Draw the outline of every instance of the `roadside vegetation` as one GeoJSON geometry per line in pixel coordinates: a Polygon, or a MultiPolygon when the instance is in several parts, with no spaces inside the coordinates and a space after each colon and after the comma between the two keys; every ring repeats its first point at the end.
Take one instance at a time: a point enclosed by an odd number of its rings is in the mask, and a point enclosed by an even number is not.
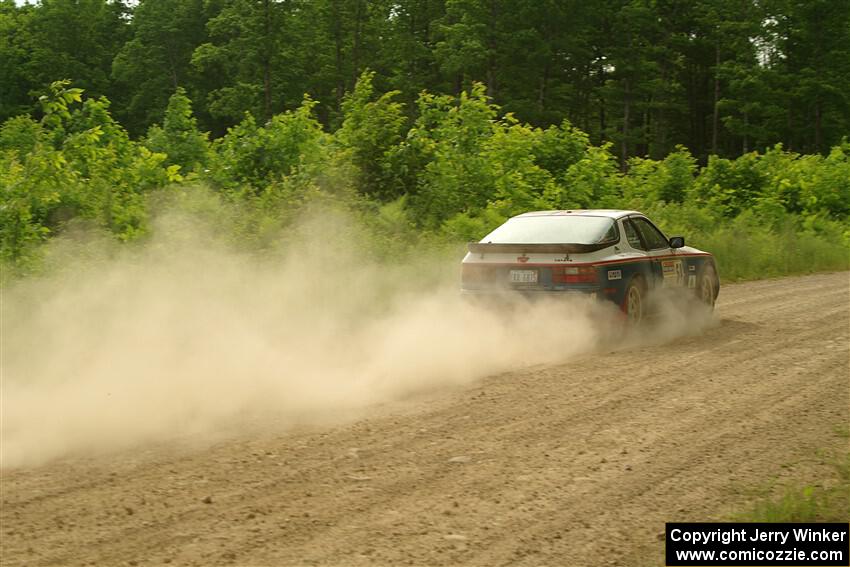
{"type": "Polygon", "coordinates": [[[624,173],[607,145],[592,145],[587,135],[566,121],[544,129],[521,122],[491,102],[480,83],[456,96],[421,93],[412,120],[395,92],[379,93],[373,86],[373,73],[365,72],[343,102],[341,126],[330,132],[317,120],[317,103],[306,96],[299,107],[260,123],[250,114],[216,140],[198,129],[189,98],[179,87],[170,99],[163,122],[135,141],[112,116],[108,99],[90,98],[66,81],[55,82],[40,100],[40,117],[22,114],[6,121],[0,129],[0,252],[6,277],[41,269],[45,243],[77,227],[103,232],[122,243],[143,242],[151,229],[151,217],[165,208],[182,208],[209,221],[235,247],[260,253],[284,239],[293,221],[314,207],[344,210],[360,222],[375,257],[397,259],[435,249],[459,250],[457,244],[480,237],[512,215],[532,209],[627,208],[647,212],[669,234],[685,234],[687,243],[716,253],[724,279],[735,280],[848,268],[850,261],[850,143],[845,139],[826,155],[800,155],[778,146],[732,159],[711,157],[703,168],[683,146],[662,159],[630,158],[624,173]]]}
{"type": "MultiPolygon", "coordinates": [[[[797,482],[778,488],[770,482],[756,488],[758,496],[750,505],[739,511],[717,519],[717,521],[741,522],[794,523],[831,522],[846,523],[848,510],[850,510],[850,453],[846,448],[837,451],[827,452],[820,451],[812,457],[817,462],[817,468],[820,472],[817,479],[804,483],[797,482]]],[[[663,542],[653,549],[648,549],[634,557],[634,563],[644,565],[664,565],[663,554],[663,542]]],[[[846,443],[848,436],[845,424],[838,433],[846,443]]]]}
{"type": "Polygon", "coordinates": [[[778,497],[757,502],[751,511],[740,516],[741,521],[760,522],[847,522],[847,511],[850,507],[850,453],[842,461],[834,463],[837,478],[836,483],[828,486],[816,486],[810,485],[788,488],[778,497]]]}
{"type": "Polygon", "coordinates": [[[766,491],[770,493],[756,500],[749,509],[735,516],[732,520],[754,522],[846,522],[850,503],[850,451],[846,448],[850,435],[847,423],[835,427],[834,432],[839,440],[839,450],[821,450],[812,457],[816,465],[823,473],[818,481],[805,484],[793,484],[778,491],[765,487],[766,491]]]}

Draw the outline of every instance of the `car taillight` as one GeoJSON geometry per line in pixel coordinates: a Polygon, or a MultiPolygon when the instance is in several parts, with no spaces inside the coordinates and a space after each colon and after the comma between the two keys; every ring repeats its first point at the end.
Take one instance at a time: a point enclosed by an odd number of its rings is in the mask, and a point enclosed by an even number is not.
{"type": "Polygon", "coordinates": [[[597,282],[597,269],[593,266],[578,266],[576,267],[559,267],[553,268],[552,278],[554,283],[593,283],[597,282]]]}

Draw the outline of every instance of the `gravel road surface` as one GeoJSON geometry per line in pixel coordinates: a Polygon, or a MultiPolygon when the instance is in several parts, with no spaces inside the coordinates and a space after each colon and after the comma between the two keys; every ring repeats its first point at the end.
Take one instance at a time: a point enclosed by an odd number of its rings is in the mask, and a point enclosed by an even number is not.
{"type": "Polygon", "coordinates": [[[767,483],[816,482],[828,469],[815,455],[848,445],[838,430],[850,422],[850,274],[845,272],[727,285],[722,289],[716,315],[719,323],[701,334],[656,345],[583,355],[568,363],[501,374],[450,391],[380,407],[366,417],[340,424],[220,441],[201,448],[149,447],[96,459],[67,459],[34,468],[2,470],[1,565],[377,565],[650,565],[662,562],[664,521],[709,521],[746,508],[767,483]]]}

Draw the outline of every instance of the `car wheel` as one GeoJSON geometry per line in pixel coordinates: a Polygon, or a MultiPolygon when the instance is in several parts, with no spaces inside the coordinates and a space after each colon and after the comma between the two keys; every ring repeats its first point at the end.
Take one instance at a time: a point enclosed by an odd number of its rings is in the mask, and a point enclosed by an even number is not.
{"type": "Polygon", "coordinates": [[[716,276],[713,268],[709,265],[704,269],[697,286],[697,297],[701,304],[711,310],[714,308],[716,293],[715,286],[716,276]]]}
{"type": "Polygon", "coordinates": [[[632,325],[638,325],[643,321],[645,312],[645,296],[642,283],[638,278],[633,278],[629,284],[626,290],[624,305],[624,310],[628,323],[632,325]]]}

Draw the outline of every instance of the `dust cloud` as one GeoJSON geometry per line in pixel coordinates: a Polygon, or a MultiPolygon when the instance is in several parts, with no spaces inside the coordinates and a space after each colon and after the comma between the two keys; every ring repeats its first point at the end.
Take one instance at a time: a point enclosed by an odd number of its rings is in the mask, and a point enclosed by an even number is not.
{"type": "Polygon", "coordinates": [[[226,246],[210,227],[179,217],[164,217],[145,246],[117,251],[95,242],[57,242],[55,255],[71,260],[47,276],[19,281],[4,289],[2,305],[2,467],[34,466],[64,456],[93,454],[182,438],[212,436],[260,421],[280,429],[349,411],[361,415],[375,404],[464,384],[494,373],[530,365],[555,362],[592,350],[610,335],[613,307],[585,300],[532,303],[509,310],[482,309],[463,300],[458,293],[459,258],[429,259],[397,265],[372,261],[357,243],[359,233],[344,217],[327,217],[307,223],[275,253],[262,260],[226,246]]]}

